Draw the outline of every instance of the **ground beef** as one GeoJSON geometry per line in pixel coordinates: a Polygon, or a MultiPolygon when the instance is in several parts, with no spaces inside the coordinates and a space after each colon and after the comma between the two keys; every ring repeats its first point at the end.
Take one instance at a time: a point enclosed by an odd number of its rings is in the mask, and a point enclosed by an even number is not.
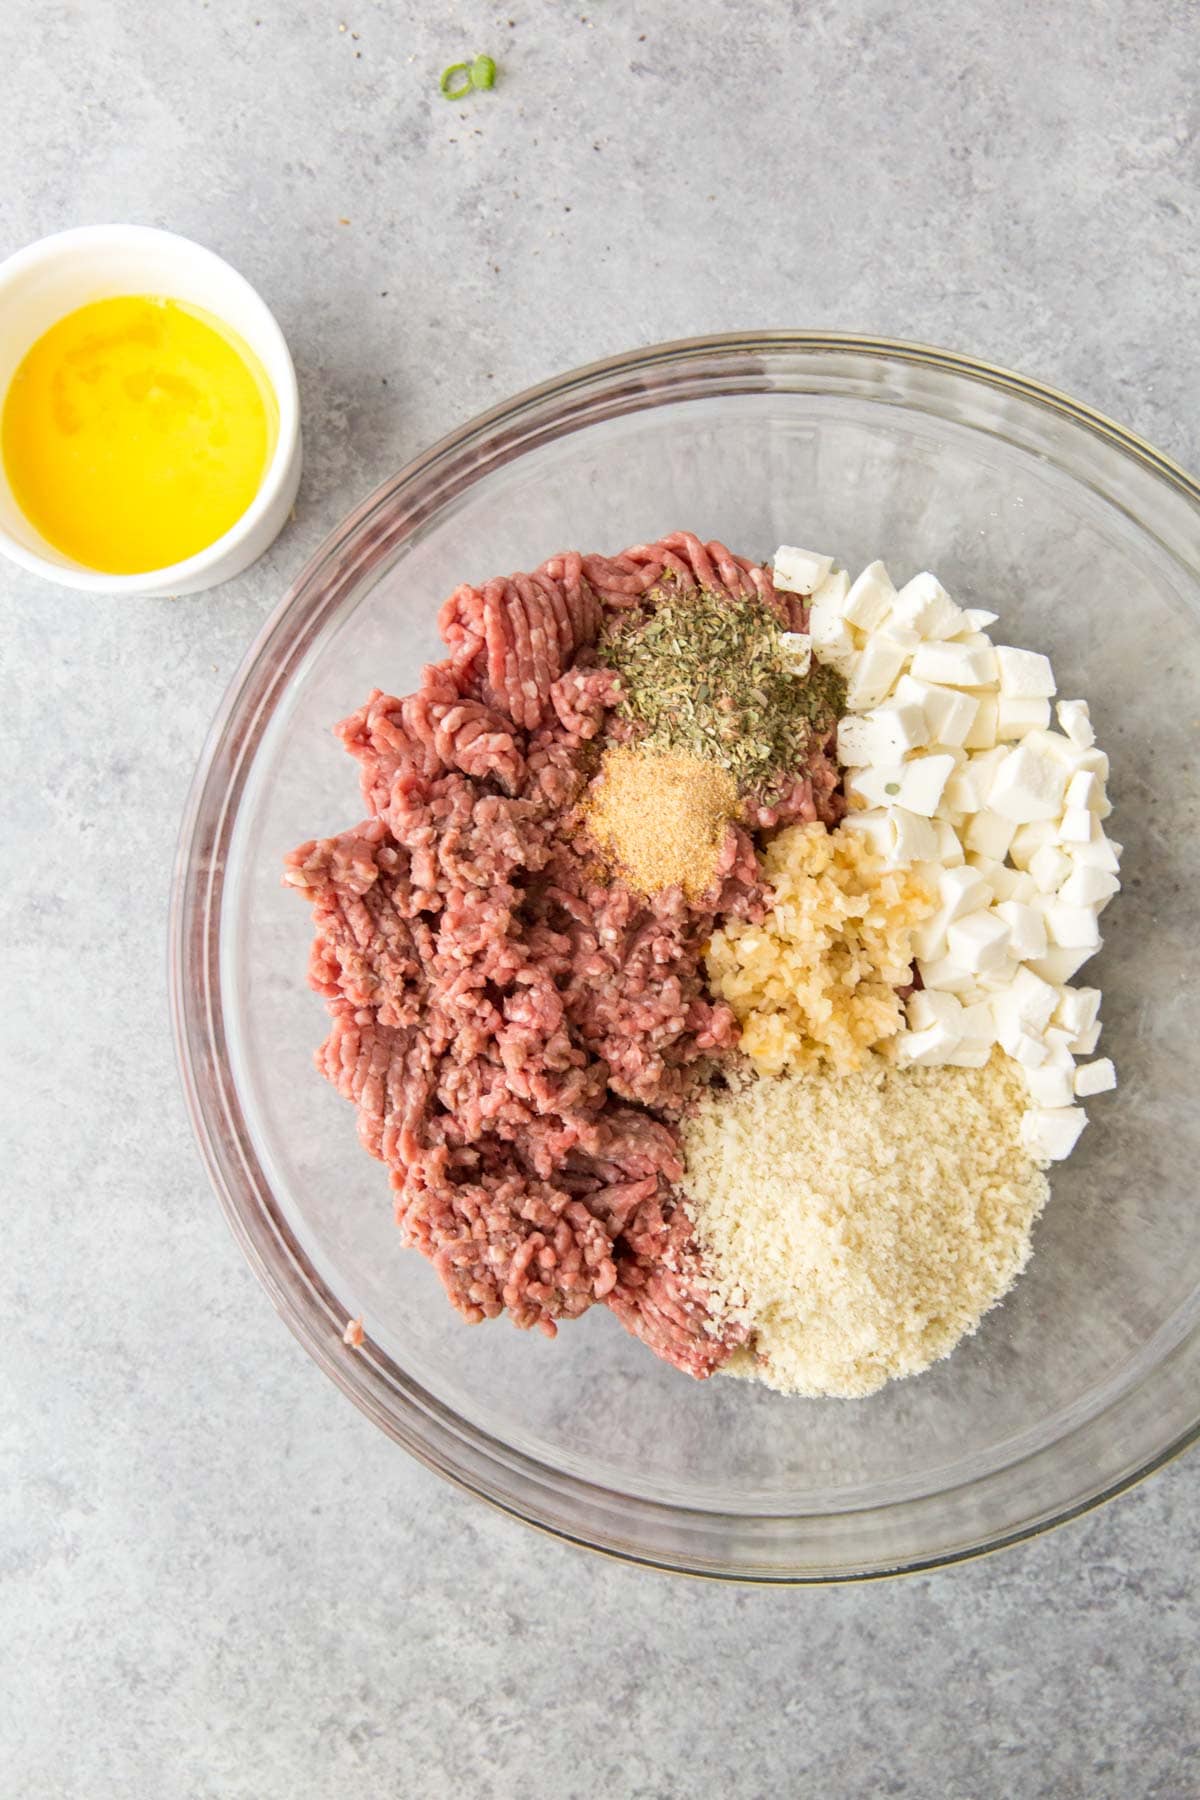
{"type": "MultiPolygon", "coordinates": [[[[333,838],[305,843],[288,857],[285,879],[313,904],[315,928],[309,977],[333,1017],[317,1066],[356,1107],[361,1142],[388,1165],[404,1237],[430,1257],[454,1304],[472,1322],[507,1312],[516,1324],[548,1331],[600,1301],[659,1355],[700,1378],[722,1364],[743,1334],[714,1327],[704,1269],[675,1185],[682,1176],[677,1123],[703,1060],[737,1044],[737,1021],[703,986],[702,950],[718,918],[761,916],[764,903],[752,842],[743,824],[729,826],[713,887],[693,905],[674,889],[650,902],[600,872],[584,834],[571,828],[597,737],[606,732],[618,692],[613,671],[596,665],[594,648],[606,615],[631,609],[666,572],[685,585],[759,596],[791,630],[804,624],[801,601],[775,592],[769,570],[682,532],[614,558],[562,554],[530,574],[455,590],[438,621],[450,655],[424,670],[418,692],[400,700],[377,691],[336,731],[360,765],[367,819],[333,838]]],[[[836,768],[826,746],[751,826],[837,816],[836,768]]]]}

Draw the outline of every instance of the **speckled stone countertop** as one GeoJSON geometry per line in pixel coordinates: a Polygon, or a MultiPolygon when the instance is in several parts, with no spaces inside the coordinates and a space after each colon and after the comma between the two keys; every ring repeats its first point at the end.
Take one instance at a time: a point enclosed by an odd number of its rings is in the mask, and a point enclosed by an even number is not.
{"type": "Polygon", "coordinates": [[[61,226],[117,218],[168,226],[210,243],[246,272],[276,307],[298,362],[308,461],[295,522],[260,566],[220,591],[188,601],[106,604],[0,571],[4,1016],[0,1551],[0,1793],[15,1800],[323,1800],[327,1796],[709,1796],[1185,1797],[1200,1793],[1199,1460],[1193,1455],[1090,1518],[982,1563],[884,1585],[787,1593],[715,1588],[618,1566],[541,1538],[443,1485],[391,1445],[321,1376],[273,1313],[231,1240],[195,1155],[176,1082],[165,1007],[165,906],[177,817],[209,720],[243,649],[309,551],[366,491],[435,437],[495,399],[571,365],[659,338],[770,323],[860,329],[950,345],[1040,376],[1127,422],[1189,466],[1200,464],[1195,10],[1183,0],[1065,9],[1016,0],[897,8],[869,0],[759,6],[619,0],[422,9],[409,0],[316,3],[9,0],[0,55],[0,254],[61,226]],[[454,107],[436,94],[443,65],[486,48],[502,66],[496,90],[454,107]]]}

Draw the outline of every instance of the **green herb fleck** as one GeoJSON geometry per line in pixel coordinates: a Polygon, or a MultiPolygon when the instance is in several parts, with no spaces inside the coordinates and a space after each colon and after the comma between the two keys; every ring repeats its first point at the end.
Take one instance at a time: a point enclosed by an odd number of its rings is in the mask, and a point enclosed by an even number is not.
{"type": "Polygon", "coordinates": [[[479,54],[470,63],[458,62],[447,67],[442,73],[439,84],[439,90],[444,97],[452,101],[463,99],[474,90],[485,90],[494,87],[497,71],[495,61],[489,55],[479,54]]]}
{"type": "Polygon", "coordinates": [[[845,709],[845,684],[835,671],[814,660],[807,676],[795,676],[792,659],[780,641],[782,626],[758,596],[735,598],[706,589],[682,588],[665,580],[647,598],[653,609],[606,632],[599,646],[600,657],[620,674],[623,692],[619,713],[642,728],[639,741],[654,749],[692,754],[719,763],[733,775],[740,792],[766,795],[777,788],[789,772],[801,769],[814,748],[832,731],[845,709]]]}
{"type": "Polygon", "coordinates": [[[900,784],[896,782],[890,782],[885,785],[884,792],[890,795],[898,795],[901,790],[900,784]]]}

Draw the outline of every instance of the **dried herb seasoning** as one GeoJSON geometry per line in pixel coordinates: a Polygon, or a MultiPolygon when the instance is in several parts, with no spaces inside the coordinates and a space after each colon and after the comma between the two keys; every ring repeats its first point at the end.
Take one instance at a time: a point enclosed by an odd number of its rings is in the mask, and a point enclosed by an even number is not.
{"type": "Polygon", "coordinates": [[[645,747],[715,760],[731,773],[741,793],[770,791],[788,771],[801,767],[815,745],[830,732],[845,709],[845,683],[835,671],[814,661],[807,676],[797,677],[777,619],[757,596],[732,598],[725,593],[663,584],[647,596],[651,609],[605,632],[599,646],[599,657],[620,674],[623,692],[619,714],[641,728],[638,741],[645,747]]]}

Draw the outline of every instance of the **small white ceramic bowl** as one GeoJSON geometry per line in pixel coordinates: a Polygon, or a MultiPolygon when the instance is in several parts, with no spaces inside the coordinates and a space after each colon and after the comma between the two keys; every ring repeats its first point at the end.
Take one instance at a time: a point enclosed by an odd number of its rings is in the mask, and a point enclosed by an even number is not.
{"type": "Polygon", "coordinates": [[[0,263],[0,405],[19,364],[34,342],[61,317],[90,302],[131,294],[161,295],[204,308],[239,334],[261,361],[278,402],[279,424],[276,449],[254,501],[229,531],[199,553],[168,567],[129,575],[112,575],[91,569],[62,554],[41,537],[18,506],[0,463],[0,551],[20,566],[51,581],[77,589],[126,596],[189,595],[208,589],[242,572],[272,544],[290,514],[299,483],[302,457],[297,385],[291,357],[281,329],[268,306],[244,278],[212,251],[171,232],[133,225],[79,227],[43,238],[0,263]]]}

